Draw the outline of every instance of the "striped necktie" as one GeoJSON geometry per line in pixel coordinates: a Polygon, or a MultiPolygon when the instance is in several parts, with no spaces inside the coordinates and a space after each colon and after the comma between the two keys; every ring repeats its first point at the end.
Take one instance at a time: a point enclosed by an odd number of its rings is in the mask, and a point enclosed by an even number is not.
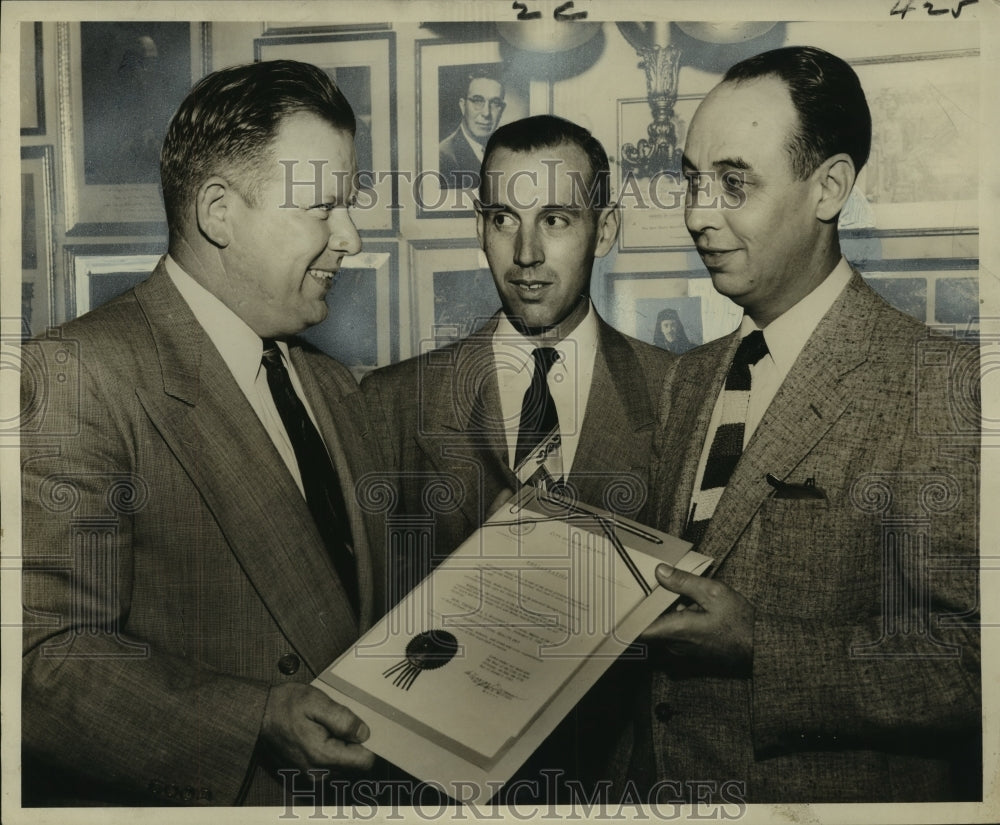
{"type": "Polygon", "coordinates": [[[725,488],[742,454],[746,419],[751,387],[751,367],[769,352],[761,330],[754,330],[740,342],[728,372],[720,401],[722,406],[717,428],[712,438],[701,484],[692,497],[692,504],[683,538],[696,544],[702,538],[725,488]]]}
{"type": "Polygon", "coordinates": [[[534,366],[531,382],[523,397],[514,464],[516,469],[533,449],[559,425],[556,407],[547,383],[547,376],[552,366],[559,357],[557,350],[551,347],[539,347],[532,351],[534,366]]]}

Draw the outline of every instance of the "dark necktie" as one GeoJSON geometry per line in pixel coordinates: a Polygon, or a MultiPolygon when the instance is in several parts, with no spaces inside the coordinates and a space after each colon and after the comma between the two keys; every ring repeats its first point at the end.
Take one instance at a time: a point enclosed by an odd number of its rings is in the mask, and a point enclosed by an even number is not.
{"type": "Polygon", "coordinates": [[[755,364],[769,352],[762,331],[756,330],[745,337],[739,345],[727,375],[722,398],[722,413],[709,450],[701,486],[694,496],[688,523],[683,535],[685,539],[696,543],[702,538],[719,500],[742,454],[747,410],[751,386],[750,366],[755,364]]]}
{"type": "Polygon", "coordinates": [[[272,396],[293,448],[300,473],[308,507],[330,555],[339,577],[348,595],[355,615],[359,615],[359,598],[354,556],[351,550],[351,536],[346,506],[338,477],[321,436],[313,424],[303,403],[295,391],[277,345],[272,339],[264,339],[262,361],[272,396]]]}
{"type": "Polygon", "coordinates": [[[514,467],[517,468],[533,449],[551,432],[558,427],[558,417],[556,408],[547,383],[548,372],[559,356],[556,350],[550,347],[540,347],[533,350],[534,367],[531,382],[523,397],[516,449],[514,467]]]}

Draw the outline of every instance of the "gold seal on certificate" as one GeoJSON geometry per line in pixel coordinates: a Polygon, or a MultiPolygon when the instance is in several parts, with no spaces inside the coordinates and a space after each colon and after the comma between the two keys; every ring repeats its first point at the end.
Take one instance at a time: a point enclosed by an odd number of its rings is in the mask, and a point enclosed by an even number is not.
{"type": "Polygon", "coordinates": [[[405,659],[382,672],[385,677],[395,676],[392,684],[405,690],[409,690],[422,670],[436,670],[452,660],[459,647],[455,635],[443,630],[430,630],[418,634],[407,644],[405,659]]]}

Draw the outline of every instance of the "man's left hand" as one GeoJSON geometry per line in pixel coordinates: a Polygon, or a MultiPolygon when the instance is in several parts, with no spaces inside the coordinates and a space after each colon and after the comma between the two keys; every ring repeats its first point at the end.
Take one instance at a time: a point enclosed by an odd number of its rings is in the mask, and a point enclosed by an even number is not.
{"type": "Polygon", "coordinates": [[[722,582],[704,578],[661,564],[656,569],[657,580],[663,587],[691,600],[692,604],[684,605],[659,617],[639,638],[647,642],[660,642],[673,654],[721,663],[739,670],[749,671],[753,658],[753,633],[755,610],[752,604],[740,594],[722,582]]]}

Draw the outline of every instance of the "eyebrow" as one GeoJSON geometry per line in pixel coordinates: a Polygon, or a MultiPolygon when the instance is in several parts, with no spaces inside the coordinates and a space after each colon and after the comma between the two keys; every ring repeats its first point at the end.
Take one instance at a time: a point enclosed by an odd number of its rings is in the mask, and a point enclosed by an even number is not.
{"type": "MultiPolygon", "coordinates": [[[[717,170],[724,170],[733,169],[743,171],[753,171],[752,165],[739,156],[731,158],[724,158],[713,162],[712,167],[717,170]]],[[[682,167],[694,171],[699,171],[693,162],[687,156],[682,154],[682,167]]]]}

